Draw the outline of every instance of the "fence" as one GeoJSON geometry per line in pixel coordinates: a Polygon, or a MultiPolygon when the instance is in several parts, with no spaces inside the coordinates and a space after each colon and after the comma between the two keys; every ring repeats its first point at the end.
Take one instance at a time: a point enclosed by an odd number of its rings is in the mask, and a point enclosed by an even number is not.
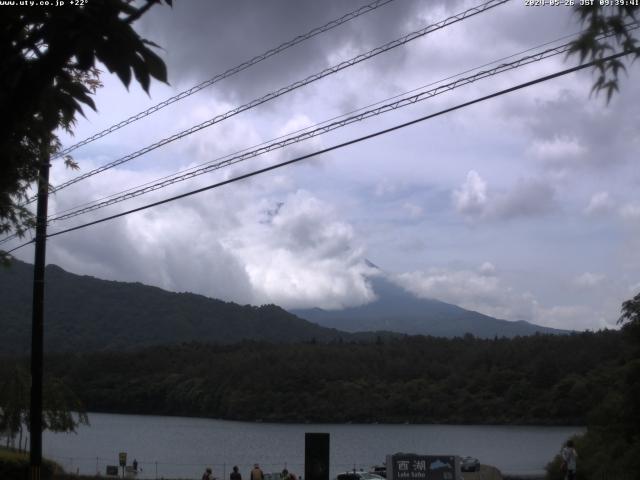
{"type": "MultiPolygon", "coordinates": [[[[221,480],[227,480],[234,466],[237,466],[244,479],[249,479],[249,473],[254,464],[245,462],[213,463],[170,463],[151,459],[135,458],[138,469],[136,474],[125,473],[125,477],[148,480],[153,479],[161,480],[166,479],[200,480],[206,468],[211,468],[216,479],[221,480]]],[[[118,466],[119,477],[122,478],[122,469],[119,465],[119,460],[117,456],[109,458],[101,457],[69,457],[47,455],[47,457],[57,462],[67,473],[89,475],[99,475],[106,478],[117,478],[106,476],[107,466],[118,466]]],[[[279,480],[279,474],[284,469],[294,473],[302,480],[304,475],[304,463],[292,463],[284,462],[260,463],[260,467],[265,474],[265,480],[279,480]]],[[[348,464],[332,464],[330,478],[334,478],[339,473],[356,470],[361,471],[368,471],[371,465],[362,463],[352,463],[348,464]]],[[[134,458],[127,458],[127,466],[131,466],[134,458]]]]}

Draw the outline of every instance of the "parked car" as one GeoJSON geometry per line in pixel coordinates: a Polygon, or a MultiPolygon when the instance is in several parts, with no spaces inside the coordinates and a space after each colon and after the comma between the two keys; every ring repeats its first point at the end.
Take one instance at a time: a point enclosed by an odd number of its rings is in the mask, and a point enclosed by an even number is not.
{"type": "Polygon", "coordinates": [[[370,468],[370,473],[372,473],[380,476],[386,478],[386,465],[377,465],[370,468]]]}
{"type": "Polygon", "coordinates": [[[480,463],[478,459],[473,457],[468,456],[461,459],[461,470],[464,472],[474,472],[480,470],[480,463]]]}
{"type": "Polygon", "coordinates": [[[353,472],[348,472],[340,474],[336,477],[336,480],[385,480],[385,478],[379,475],[373,473],[361,471],[351,471],[353,472]]]}

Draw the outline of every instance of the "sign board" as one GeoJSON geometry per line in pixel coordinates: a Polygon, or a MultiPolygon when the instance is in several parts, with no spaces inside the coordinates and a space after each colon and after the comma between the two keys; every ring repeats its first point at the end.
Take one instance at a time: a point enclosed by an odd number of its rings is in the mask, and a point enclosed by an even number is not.
{"type": "Polygon", "coordinates": [[[423,455],[398,453],[387,457],[387,480],[461,480],[460,465],[459,457],[452,455],[423,455]]]}
{"type": "Polygon", "coordinates": [[[127,453],[125,452],[120,452],[119,455],[119,463],[122,467],[126,466],[127,457],[127,453]]]}
{"type": "Polygon", "coordinates": [[[118,476],[118,466],[112,465],[114,466],[106,466],[106,475],[109,476],[118,476]]]}

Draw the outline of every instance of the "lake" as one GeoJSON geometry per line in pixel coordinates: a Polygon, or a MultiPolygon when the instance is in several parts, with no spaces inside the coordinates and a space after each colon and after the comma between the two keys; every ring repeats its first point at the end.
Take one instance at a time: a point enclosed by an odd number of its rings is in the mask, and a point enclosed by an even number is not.
{"type": "Polygon", "coordinates": [[[259,463],[265,472],[279,472],[285,467],[297,474],[303,474],[304,465],[304,432],[324,432],[330,434],[331,479],[343,471],[370,467],[383,462],[387,454],[399,452],[426,454],[452,454],[477,457],[482,463],[492,465],[507,473],[526,475],[543,473],[545,465],[559,450],[568,436],[585,431],[579,427],[483,426],[463,425],[411,425],[291,424],[251,423],[195,418],[107,414],[91,413],[89,426],[80,427],[77,434],[53,434],[45,431],[43,442],[44,455],[60,463],[68,471],[94,475],[98,471],[104,476],[106,465],[118,465],[118,452],[128,452],[128,465],[136,458],[143,472],[137,478],[180,478],[199,479],[207,465],[213,468],[214,476],[226,480],[233,465],[238,465],[245,480],[253,463],[259,463]]]}

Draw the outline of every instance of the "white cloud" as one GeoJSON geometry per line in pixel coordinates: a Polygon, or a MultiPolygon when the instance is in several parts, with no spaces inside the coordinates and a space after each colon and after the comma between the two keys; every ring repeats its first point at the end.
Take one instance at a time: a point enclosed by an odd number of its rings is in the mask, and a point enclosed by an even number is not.
{"type": "Polygon", "coordinates": [[[476,171],[472,170],[468,173],[464,184],[453,192],[454,207],[460,213],[468,217],[479,219],[507,220],[519,217],[539,216],[553,211],[557,206],[555,200],[555,190],[550,183],[542,179],[535,179],[518,180],[514,186],[507,191],[497,192],[488,192],[487,183],[476,171]]]}
{"type": "Polygon", "coordinates": [[[423,209],[422,207],[411,202],[406,202],[402,205],[402,209],[407,213],[410,218],[417,218],[421,217],[423,213],[423,209]]]}
{"type": "MultiPolygon", "coordinates": [[[[509,285],[495,273],[495,267],[486,261],[478,270],[430,269],[426,271],[417,271],[396,275],[393,280],[407,290],[419,297],[436,299],[461,306],[465,308],[498,318],[509,320],[525,320],[538,325],[561,329],[573,329],[580,330],[589,329],[612,328],[617,317],[613,316],[605,309],[594,308],[584,305],[561,305],[543,306],[535,296],[528,292],[521,292],[509,285]]],[[[593,274],[588,274],[582,278],[598,282],[603,280],[593,274]]]]}
{"type": "Polygon", "coordinates": [[[486,206],[487,200],[487,184],[481,176],[474,169],[468,172],[464,184],[453,192],[454,206],[459,213],[467,215],[482,215],[486,206]]]}
{"type": "Polygon", "coordinates": [[[555,135],[552,139],[539,140],[535,140],[533,144],[530,148],[530,152],[535,156],[541,159],[556,162],[564,162],[572,160],[585,154],[587,151],[586,147],[581,144],[577,138],[573,137],[555,135]]]}
{"type": "MultiPolygon", "coordinates": [[[[335,208],[306,191],[292,189],[291,176],[272,175],[270,181],[237,183],[235,188],[209,192],[127,217],[111,224],[87,229],[80,235],[68,235],[64,241],[51,242],[48,260],[74,272],[115,280],[138,281],[174,291],[189,291],[240,303],[275,303],[286,308],[305,307],[339,308],[369,302],[375,297],[365,277],[372,270],[364,263],[364,248],[349,223],[341,219],[335,208]]],[[[72,195],[53,196],[52,206],[60,210],[67,208],[91,191],[102,191],[110,185],[125,182],[142,183],[155,176],[150,172],[114,170],[93,178],[72,195]]],[[[179,187],[181,191],[196,188],[211,181],[202,177],[191,179],[179,187]]],[[[166,191],[144,197],[143,202],[166,197],[166,191]]],[[[110,213],[131,208],[130,204],[118,204],[110,213]]],[[[103,210],[90,215],[94,219],[103,216],[103,210]]]]}
{"type": "Polygon", "coordinates": [[[605,214],[609,212],[614,208],[615,204],[607,191],[597,192],[598,193],[593,194],[587,206],[584,210],[584,213],[592,216],[605,214]]]}
{"type": "Polygon", "coordinates": [[[640,204],[636,203],[628,203],[620,208],[620,214],[623,219],[635,221],[636,220],[640,220],[640,204]]]}
{"type": "MultiPolygon", "coordinates": [[[[629,78],[609,103],[589,97],[590,71],[506,96],[330,154],[322,168],[288,168],[143,214],[51,239],[48,260],[71,270],[115,279],[139,281],[246,302],[274,302],[286,305],[335,307],[366,302],[372,297],[360,267],[365,249],[374,262],[402,271],[418,270],[425,290],[498,317],[528,319],[563,328],[561,321],[592,328],[607,311],[615,320],[620,301],[605,303],[640,278],[637,252],[640,205],[635,201],[638,183],[636,154],[640,139],[637,128],[640,65],[629,65],[629,78]],[[607,276],[602,288],[581,290],[566,280],[566,265],[607,276]],[[627,228],[598,229],[581,214],[592,215],[614,211],[627,228]],[[493,260],[480,268],[428,270],[435,257],[445,265],[493,260]],[[451,210],[475,221],[472,229],[451,215],[451,210]],[[563,221],[543,215],[562,209],[563,221]],[[414,221],[428,210],[430,221],[414,221]],[[625,272],[625,279],[614,285],[618,272],[625,272]]],[[[527,10],[515,3],[508,4],[461,22],[225,121],[53,196],[52,211],[90,200],[253,145],[290,131],[517,52],[565,34],[572,19],[570,11],[527,10]]],[[[74,140],[63,136],[66,146],[261,52],[352,9],[338,0],[327,2],[271,2],[250,8],[204,2],[182,2],[173,9],[154,9],[143,21],[149,38],[164,46],[172,85],[152,84],[152,100],[134,86],[128,94],[115,76],[104,73],[105,88],[98,92],[98,113],[79,120],[74,140]],[[193,46],[208,44],[208,55],[203,58],[193,46]]],[[[84,171],[243,104],[323,68],[337,60],[382,43],[463,9],[465,2],[416,2],[402,1],[370,13],[172,105],[143,120],[74,152],[84,171]]],[[[329,144],[335,144],[561,68],[566,59],[557,57],[455,91],[300,144],[112,208],[108,214],[209,184],[239,172],[329,144]]],[[[72,175],[57,165],[52,172],[54,185],[72,175]]]]}
{"type": "Polygon", "coordinates": [[[396,193],[398,189],[398,185],[396,183],[392,182],[386,177],[376,183],[375,188],[375,195],[379,197],[386,196],[384,195],[392,194],[396,193]]]}
{"type": "Polygon", "coordinates": [[[479,267],[479,272],[484,275],[490,276],[495,274],[496,273],[496,269],[494,265],[490,262],[485,262],[479,267]]]}
{"type": "MultiPolygon", "coordinates": [[[[374,295],[364,275],[372,270],[365,264],[363,246],[359,243],[351,226],[340,220],[331,206],[302,190],[288,195],[270,222],[244,222],[245,226],[234,232],[226,241],[244,264],[259,303],[271,302],[288,308],[301,307],[339,308],[366,303],[374,299],[374,295]]],[[[254,210],[247,215],[254,216],[258,213],[254,210]]]]}
{"type": "Polygon", "coordinates": [[[585,272],[574,279],[574,282],[577,286],[582,287],[590,288],[596,286],[602,282],[606,277],[602,274],[593,273],[589,272],[585,272]]]}
{"type": "Polygon", "coordinates": [[[504,283],[495,273],[495,267],[488,262],[484,262],[477,270],[433,268],[426,271],[416,271],[399,274],[394,277],[394,281],[420,298],[432,298],[451,303],[498,318],[510,320],[533,320],[535,308],[535,301],[529,293],[518,293],[504,283]]]}
{"type": "Polygon", "coordinates": [[[539,306],[535,312],[535,323],[544,326],[555,328],[574,330],[586,330],[584,329],[598,330],[604,328],[612,328],[616,322],[612,323],[612,319],[601,311],[584,305],[559,305],[545,308],[539,306]]]}

